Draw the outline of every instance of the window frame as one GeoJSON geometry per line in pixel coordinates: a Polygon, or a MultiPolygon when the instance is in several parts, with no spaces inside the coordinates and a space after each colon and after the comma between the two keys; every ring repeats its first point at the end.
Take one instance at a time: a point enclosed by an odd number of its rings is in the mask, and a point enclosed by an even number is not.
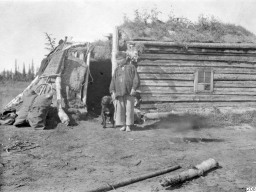
{"type": "Polygon", "coordinates": [[[213,91],[213,77],[214,73],[213,69],[197,69],[194,74],[195,75],[194,78],[194,92],[197,93],[212,93],[213,91]],[[199,71],[203,71],[205,75],[206,72],[210,72],[211,74],[211,76],[210,83],[201,83],[198,82],[199,78],[199,71]],[[210,84],[210,90],[198,90],[198,85],[208,85],[210,84]]]}

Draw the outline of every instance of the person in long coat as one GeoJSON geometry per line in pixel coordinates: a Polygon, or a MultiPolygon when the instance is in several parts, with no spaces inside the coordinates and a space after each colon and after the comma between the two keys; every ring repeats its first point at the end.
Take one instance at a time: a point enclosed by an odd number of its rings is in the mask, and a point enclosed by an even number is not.
{"type": "Polygon", "coordinates": [[[115,118],[114,116],[116,126],[122,126],[121,131],[127,131],[127,132],[131,131],[131,127],[134,123],[134,104],[135,100],[134,96],[140,84],[140,80],[137,71],[136,67],[128,62],[127,60],[127,56],[125,52],[118,52],[116,55],[116,60],[118,65],[114,72],[114,74],[111,81],[110,88],[110,92],[113,100],[115,100],[114,105],[115,103],[115,118]]]}

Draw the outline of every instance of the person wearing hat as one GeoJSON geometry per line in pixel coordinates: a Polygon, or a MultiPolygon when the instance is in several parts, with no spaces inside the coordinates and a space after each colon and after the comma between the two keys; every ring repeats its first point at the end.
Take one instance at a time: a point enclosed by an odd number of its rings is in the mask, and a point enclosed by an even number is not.
{"type": "Polygon", "coordinates": [[[116,55],[117,67],[114,72],[109,89],[113,100],[115,100],[115,125],[118,126],[122,126],[121,131],[127,131],[127,132],[131,131],[131,127],[134,123],[134,104],[135,100],[134,96],[140,84],[140,80],[135,66],[127,62],[127,56],[125,52],[118,52],[116,55]]]}

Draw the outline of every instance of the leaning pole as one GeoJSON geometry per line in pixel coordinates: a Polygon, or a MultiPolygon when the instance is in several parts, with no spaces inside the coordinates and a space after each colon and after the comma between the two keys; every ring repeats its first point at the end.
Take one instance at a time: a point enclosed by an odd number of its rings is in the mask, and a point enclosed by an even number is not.
{"type": "Polygon", "coordinates": [[[112,77],[113,75],[115,70],[117,66],[116,57],[115,57],[117,52],[119,51],[118,44],[118,27],[114,27],[112,38],[112,59],[111,57],[112,63],[112,77]]]}

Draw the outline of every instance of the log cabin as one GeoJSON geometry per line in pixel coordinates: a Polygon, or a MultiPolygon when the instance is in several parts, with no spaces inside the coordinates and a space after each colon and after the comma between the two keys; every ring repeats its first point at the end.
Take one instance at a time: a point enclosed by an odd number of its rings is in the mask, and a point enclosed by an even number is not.
{"type": "Polygon", "coordinates": [[[141,108],[147,111],[157,111],[161,112],[178,111],[211,108],[229,108],[233,109],[252,108],[256,108],[256,45],[249,43],[245,44],[239,43],[182,43],[150,41],[131,41],[128,43],[143,45],[143,51],[140,55],[137,65],[137,70],[139,74],[141,81],[140,89],[142,98],[142,103],[141,108]]]}

